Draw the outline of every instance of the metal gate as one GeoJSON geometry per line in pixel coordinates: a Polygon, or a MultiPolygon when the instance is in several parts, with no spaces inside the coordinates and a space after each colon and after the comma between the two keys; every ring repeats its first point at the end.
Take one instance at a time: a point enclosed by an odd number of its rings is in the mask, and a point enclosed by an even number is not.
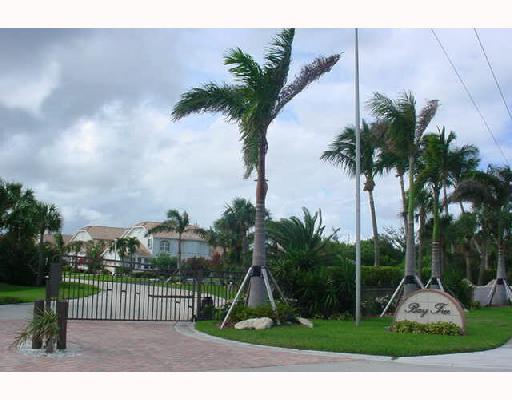
{"type": "Polygon", "coordinates": [[[211,318],[222,309],[227,302],[234,297],[239,283],[240,273],[201,268],[176,270],[156,268],[150,264],[106,259],[96,260],[80,257],[68,257],[62,275],[62,281],[59,297],[69,302],[68,319],[91,320],[144,321],[189,321],[197,319],[211,318]]]}

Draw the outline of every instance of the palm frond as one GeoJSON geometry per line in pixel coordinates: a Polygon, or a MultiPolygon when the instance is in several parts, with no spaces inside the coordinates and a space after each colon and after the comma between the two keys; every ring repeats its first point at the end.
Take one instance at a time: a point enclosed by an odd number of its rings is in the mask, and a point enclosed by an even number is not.
{"type": "Polygon", "coordinates": [[[196,87],[182,94],[180,99],[172,111],[172,117],[175,121],[193,113],[215,112],[219,112],[224,114],[228,120],[235,121],[239,121],[246,109],[246,102],[247,88],[240,86],[225,84],[221,86],[210,82],[202,87],[196,87]]]}
{"type": "Polygon", "coordinates": [[[425,106],[422,109],[419,114],[417,122],[416,127],[415,135],[418,140],[426,129],[434,117],[436,113],[439,106],[439,100],[429,100],[425,106]]]}
{"type": "Polygon", "coordinates": [[[285,85],[287,80],[292,51],[292,45],[296,29],[290,28],[283,30],[273,38],[271,45],[266,49],[265,56],[264,73],[270,83],[270,87],[278,91],[285,85]]]}
{"type": "Polygon", "coordinates": [[[261,68],[251,55],[247,54],[239,48],[235,48],[230,50],[224,59],[224,64],[230,66],[229,71],[234,75],[236,79],[248,86],[255,87],[259,85],[262,78],[262,72],[261,68]]]}
{"type": "Polygon", "coordinates": [[[298,76],[289,84],[284,87],[279,94],[278,100],[273,112],[273,117],[277,116],[284,106],[298,94],[307,86],[316,80],[317,80],[324,74],[330,71],[339,60],[341,56],[339,53],[328,57],[319,57],[309,64],[303,66],[298,76]]]}

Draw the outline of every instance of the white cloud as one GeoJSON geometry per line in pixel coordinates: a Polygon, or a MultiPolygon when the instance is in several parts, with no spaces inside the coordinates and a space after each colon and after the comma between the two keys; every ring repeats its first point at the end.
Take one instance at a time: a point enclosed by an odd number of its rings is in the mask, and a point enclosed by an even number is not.
{"type": "MultiPolygon", "coordinates": [[[[254,179],[244,180],[237,126],[225,123],[222,117],[208,115],[190,116],[177,123],[170,122],[170,109],[182,91],[205,82],[230,79],[221,58],[227,48],[237,46],[247,49],[259,60],[274,30],[99,31],[83,32],[65,46],[55,44],[50,52],[58,68],[41,62],[36,72],[0,75],[0,87],[15,88],[21,94],[13,99],[0,90],[0,104],[10,108],[19,108],[38,115],[38,123],[18,119],[13,110],[7,110],[6,138],[0,145],[0,166],[5,178],[19,180],[33,187],[41,198],[58,204],[64,212],[66,232],[90,223],[124,226],[141,220],[162,219],[168,208],[187,208],[195,222],[208,226],[218,217],[224,205],[238,195],[254,200],[254,179]]],[[[312,211],[321,207],[325,223],[330,227],[342,227],[342,235],[354,237],[354,182],[337,169],[320,161],[321,153],[342,127],[354,122],[353,34],[351,30],[319,30],[298,30],[291,76],[317,55],[343,52],[341,61],[329,74],[313,84],[289,104],[269,130],[268,176],[269,180],[268,205],[275,218],[301,214],[301,207],[306,206],[312,211]]],[[[439,124],[457,132],[459,144],[473,143],[481,147],[483,163],[500,161],[500,155],[428,30],[365,30],[360,30],[361,78],[361,96],[363,103],[376,90],[393,97],[406,88],[413,91],[420,107],[429,98],[439,98],[442,107],[431,128],[439,124]]],[[[439,35],[447,47],[491,125],[506,154],[512,159],[512,142],[507,138],[511,124],[470,30],[438,30],[439,35]]],[[[512,79],[507,72],[512,62],[511,30],[485,30],[480,32],[506,95],[512,92],[512,79]]],[[[397,178],[390,174],[376,180],[375,196],[379,228],[400,224],[400,192],[397,178]]],[[[366,192],[362,194],[362,233],[365,238],[372,235],[366,192]]],[[[367,110],[363,108],[363,117],[370,120],[367,110]]]]}
{"type": "Polygon", "coordinates": [[[38,74],[34,75],[28,74],[28,71],[14,72],[12,75],[0,76],[0,104],[8,108],[17,109],[21,109],[36,115],[40,114],[42,105],[58,85],[59,79],[59,65],[55,62],[51,62],[44,66],[38,74]]]}

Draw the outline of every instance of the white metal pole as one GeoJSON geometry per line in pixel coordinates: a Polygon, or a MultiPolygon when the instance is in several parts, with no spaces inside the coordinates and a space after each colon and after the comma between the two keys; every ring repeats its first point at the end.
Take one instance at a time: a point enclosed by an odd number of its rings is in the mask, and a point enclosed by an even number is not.
{"type": "Polygon", "coordinates": [[[355,245],[356,253],[356,307],[355,318],[356,326],[359,326],[361,315],[361,259],[360,236],[360,172],[361,168],[360,161],[361,156],[360,141],[360,109],[359,86],[359,62],[358,39],[358,30],[356,27],[355,32],[355,111],[356,150],[356,241],[355,245]]]}

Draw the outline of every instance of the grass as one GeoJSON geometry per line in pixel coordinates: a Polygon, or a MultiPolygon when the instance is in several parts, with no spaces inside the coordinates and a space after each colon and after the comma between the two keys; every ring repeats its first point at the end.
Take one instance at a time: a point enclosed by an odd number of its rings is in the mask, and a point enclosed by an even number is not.
{"type": "MultiPolygon", "coordinates": [[[[28,302],[32,302],[36,300],[40,300],[45,298],[46,291],[45,287],[32,287],[12,285],[0,282],[0,304],[8,304],[28,302]]],[[[86,297],[98,293],[99,289],[91,285],[81,283],[69,282],[65,282],[61,284],[60,289],[63,290],[70,291],[70,293],[76,293],[76,297],[86,297]]]]}
{"type": "Polygon", "coordinates": [[[200,331],[218,337],[250,343],[297,349],[305,349],[335,352],[358,353],[397,357],[465,352],[472,352],[495,348],[506,343],[512,336],[512,307],[503,307],[499,308],[484,308],[470,311],[466,316],[466,334],[462,336],[449,336],[418,334],[402,334],[389,332],[387,328],[392,322],[390,318],[374,318],[363,320],[358,328],[352,321],[315,320],[313,329],[295,325],[285,325],[262,331],[246,330],[236,330],[232,328],[218,329],[216,321],[197,321],[196,328],[200,331]]]}

